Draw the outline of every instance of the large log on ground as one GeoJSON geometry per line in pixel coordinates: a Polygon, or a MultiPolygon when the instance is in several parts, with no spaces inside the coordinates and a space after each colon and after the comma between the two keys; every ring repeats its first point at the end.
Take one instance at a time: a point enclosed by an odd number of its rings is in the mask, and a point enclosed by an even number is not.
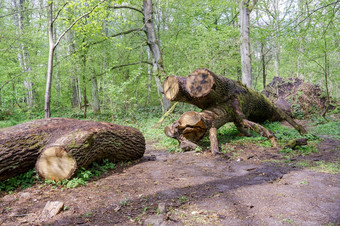
{"type": "Polygon", "coordinates": [[[204,110],[200,113],[188,112],[183,114],[180,119],[169,126],[165,127],[165,134],[170,137],[177,139],[183,149],[193,149],[198,142],[209,132],[209,136],[211,143],[212,153],[218,153],[218,147],[216,135],[216,130],[227,122],[234,122],[239,131],[245,135],[250,136],[248,129],[252,130],[270,139],[275,147],[277,144],[274,134],[256,122],[262,122],[266,120],[274,121],[281,120],[286,120],[297,130],[302,134],[307,133],[306,130],[287,115],[264,96],[252,89],[247,87],[239,82],[217,75],[206,69],[196,69],[187,77],[169,76],[164,82],[164,93],[168,100],[185,102],[195,105],[204,110]]]}
{"type": "Polygon", "coordinates": [[[27,171],[35,166],[38,174],[43,178],[57,181],[71,178],[80,168],[89,166],[92,163],[104,159],[108,159],[114,162],[135,160],[142,157],[145,151],[145,140],[141,132],[134,128],[107,123],[63,118],[52,118],[32,121],[11,127],[0,129],[0,181],[14,176],[27,171]]]}

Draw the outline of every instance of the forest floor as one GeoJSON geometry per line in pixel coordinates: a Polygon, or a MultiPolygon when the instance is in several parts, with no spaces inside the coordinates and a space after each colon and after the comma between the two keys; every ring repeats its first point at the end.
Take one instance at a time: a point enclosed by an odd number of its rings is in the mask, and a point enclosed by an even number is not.
{"type": "Polygon", "coordinates": [[[147,149],[143,158],[135,162],[116,165],[114,169],[89,182],[86,186],[68,189],[64,187],[38,184],[23,190],[17,190],[10,194],[2,194],[0,198],[0,225],[174,225],[340,225],[340,175],[338,169],[340,157],[339,147],[340,141],[328,136],[323,136],[317,147],[318,151],[307,155],[298,155],[288,157],[278,149],[260,146],[245,142],[236,144],[224,143],[232,151],[216,156],[211,155],[208,151],[194,152],[173,152],[155,147],[156,141],[147,140],[147,149]],[[65,204],[62,212],[50,219],[41,219],[41,213],[47,201],[60,201],[65,204]],[[335,173],[328,169],[330,165],[337,169],[335,173]]]}

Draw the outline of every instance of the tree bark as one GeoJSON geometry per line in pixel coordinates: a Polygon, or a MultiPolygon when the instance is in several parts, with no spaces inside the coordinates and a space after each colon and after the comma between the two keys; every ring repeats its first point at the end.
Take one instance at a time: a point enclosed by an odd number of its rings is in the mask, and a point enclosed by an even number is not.
{"type": "Polygon", "coordinates": [[[45,100],[45,104],[44,108],[45,114],[45,118],[50,118],[51,114],[50,110],[51,90],[52,81],[53,69],[53,59],[55,47],[53,36],[53,0],[49,5],[49,12],[48,10],[49,16],[49,24],[48,28],[49,40],[49,47],[48,64],[46,81],[45,100]]]}
{"type": "Polygon", "coordinates": [[[96,114],[100,113],[100,104],[98,94],[98,85],[97,78],[94,74],[91,79],[92,85],[92,92],[93,106],[93,110],[95,114],[96,114]]]}
{"type": "Polygon", "coordinates": [[[58,181],[71,178],[80,168],[89,166],[91,163],[105,159],[115,162],[136,160],[142,157],[145,151],[145,140],[142,134],[139,130],[132,128],[103,122],[85,121],[63,118],[50,118],[33,121],[7,128],[0,129],[0,181],[4,180],[29,170],[35,166],[38,174],[42,177],[46,179],[58,181]]]}
{"type": "Polygon", "coordinates": [[[274,59],[274,63],[276,75],[274,75],[280,77],[280,38],[280,13],[279,4],[279,0],[274,0],[273,4],[274,8],[274,15],[275,15],[273,19],[275,20],[275,42],[274,55],[275,55],[274,59]]]}
{"type": "Polygon", "coordinates": [[[240,5],[240,26],[241,42],[240,51],[241,55],[242,75],[242,83],[250,87],[252,86],[252,69],[251,64],[250,47],[249,26],[249,13],[250,15],[249,6],[249,0],[241,0],[240,5]]]}
{"type": "Polygon", "coordinates": [[[228,122],[233,122],[241,133],[250,136],[248,129],[252,130],[271,140],[274,146],[278,146],[274,134],[255,122],[286,120],[297,130],[302,134],[307,133],[306,130],[278,108],[264,96],[252,89],[247,87],[239,82],[217,75],[206,69],[196,69],[187,77],[169,76],[164,83],[164,94],[169,100],[190,103],[204,110],[200,113],[194,112],[188,112],[183,114],[180,119],[169,126],[165,127],[165,134],[170,137],[177,139],[180,143],[180,147],[184,150],[191,150],[196,148],[198,143],[203,137],[209,133],[212,151],[215,155],[218,151],[216,130],[228,122]]]}
{"type": "Polygon", "coordinates": [[[165,71],[164,69],[162,55],[159,42],[156,36],[156,34],[154,24],[153,7],[152,0],[143,0],[143,11],[145,27],[144,31],[145,31],[147,38],[147,43],[151,51],[153,58],[153,74],[154,74],[158,92],[160,92],[162,97],[162,108],[163,112],[165,112],[170,108],[171,104],[171,102],[166,98],[165,97],[163,93],[163,88],[160,81],[165,75],[165,71]]]}
{"type": "Polygon", "coordinates": [[[264,42],[261,42],[261,54],[260,52],[261,56],[262,67],[263,83],[263,89],[265,89],[266,85],[266,64],[265,60],[264,47],[264,42]]]}

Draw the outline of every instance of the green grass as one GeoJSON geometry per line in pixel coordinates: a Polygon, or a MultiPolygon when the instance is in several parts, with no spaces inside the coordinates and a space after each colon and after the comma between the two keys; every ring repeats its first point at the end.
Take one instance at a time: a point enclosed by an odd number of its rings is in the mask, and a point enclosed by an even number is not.
{"type": "Polygon", "coordinates": [[[320,161],[299,161],[298,163],[297,161],[297,166],[305,168],[308,168],[318,172],[328,173],[333,174],[340,174],[340,165],[339,163],[320,161]]]}

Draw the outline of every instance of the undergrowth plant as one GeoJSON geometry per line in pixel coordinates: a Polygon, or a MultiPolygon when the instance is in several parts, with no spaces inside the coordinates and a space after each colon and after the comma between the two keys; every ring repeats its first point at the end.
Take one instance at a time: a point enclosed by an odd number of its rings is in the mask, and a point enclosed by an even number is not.
{"type": "Polygon", "coordinates": [[[10,178],[0,183],[0,191],[10,192],[18,188],[24,189],[30,187],[36,183],[41,183],[43,187],[43,185],[48,185],[59,186],[67,188],[73,188],[87,184],[87,181],[94,177],[97,177],[115,168],[115,164],[111,162],[107,159],[104,159],[102,163],[93,163],[91,167],[87,169],[82,168],[78,171],[77,176],[71,179],[67,180],[67,179],[60,181],[56,182],[52,180],[48,180],[42,181],[36,174],[35,170],[33,169],[25,173],[19,175],[15,177],[10,178]]]}
{"type": "Polygon", "coordinates": [[[8,179],[2,182],[0,182],[0,191],[4,191],[9,192],[14,190],[19,187],[20,187],[23,189],[30,187],[38,181],[39,181],[39,179],[36,174],[34,169],[32,169],[27,172],[14,177],[8,179]]]}
{"type": "Polygon", "coordinates": [[[78,172],[76,177],[73,178],[68,180],[68,179],[56,182],[52,180],[45,180],[45,184],[50,184],[58,186],[63,186],[67,188],[75,188],[75,187],[87,185],[87,181],[94,177],[99,177],[102,173],[106,173],[109,169],[114,169],[115,165],[107,159],[104,159],[101,165],[95,162],[94,162],[90,168],[86,169],[82,167],[78,172]]]}

